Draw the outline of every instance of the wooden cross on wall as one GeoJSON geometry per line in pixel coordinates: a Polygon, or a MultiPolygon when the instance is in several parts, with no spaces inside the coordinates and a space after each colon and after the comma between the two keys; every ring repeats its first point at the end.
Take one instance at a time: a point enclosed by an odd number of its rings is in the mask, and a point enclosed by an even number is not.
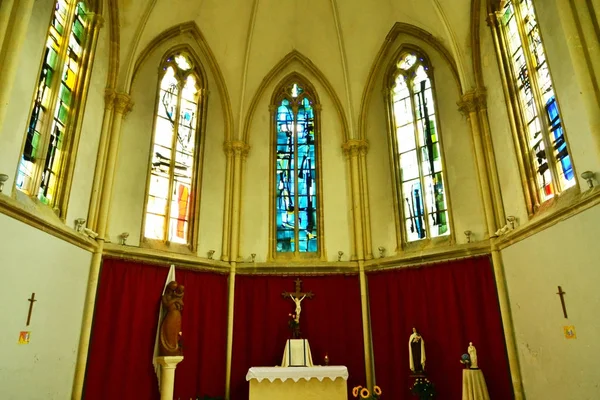
{"type": "Polygon", "coordinates": [[[298,277],[295,281],[295,292],[283,292],[282,295],[285,298],[289,297],[296,298],[298,299],[303,297],[304,296],[309,299],[313,299],[311,298],[315,295],[312,291],[306,292],[302,292],[302,282],[298,277]]]}
{"type": "Polygon", "coordinates": [[[564,316],[564,318],[568,319],[567,313],[566,306],[564,298],[564,295],[567,293],[563,291],[561,286],[558,286],[558,292],[555,294],[558,294],[560,297],[562,307],[564,316]]]}
{"type": "Polygon", "coordinates": [[[30,299],[27,300],[30,302],[29,308],[26,325],[29,326],[32,313],[33,305],[35,301],[38,301],[35,298],[35,293],[32,293],[32,295],[30,299]]]}

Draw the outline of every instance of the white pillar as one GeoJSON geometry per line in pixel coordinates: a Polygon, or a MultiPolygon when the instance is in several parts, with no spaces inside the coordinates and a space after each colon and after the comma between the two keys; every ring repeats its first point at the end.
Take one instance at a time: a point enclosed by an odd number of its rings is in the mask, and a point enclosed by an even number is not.
{"type": "Polygon", "coordinates": [[[183,356],[164,356],[162,357],[157,357],[156,360],[159,365],[161,370],[160,381],[160,400],[173,400],[174,387],[175,379],[175,371],[177,364],[183,360],[183,356]]]}

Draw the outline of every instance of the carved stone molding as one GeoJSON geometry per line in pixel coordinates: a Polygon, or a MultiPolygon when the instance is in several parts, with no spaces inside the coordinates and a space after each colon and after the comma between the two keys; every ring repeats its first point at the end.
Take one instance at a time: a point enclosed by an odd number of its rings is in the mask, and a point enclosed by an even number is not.
{"type": "Polygon", "coordinates": [[[104,95],[105,103],[105,109],[109,110],[113,108],[116,94],[115,90],[111,88],[106,88],[105,91],[104,95]]]}
{"type": "Polygon", "coordinates": [[[115,93],[114,103],[115,111],[120,114],[124,116],[132,110],[133,106],[133,102],[128,94],[124,93],[115,93]]]}
{"type": "Polygon", "coordinates": [[[487,94],[485,88],[479,88],[467,92],[462,96],[461,100],[457,104],[460,112],[464,114],[467,118],[472,112],[477,112],[488,107],[487,106],[486,98],[487,94]]]}
{"type": "Polygon", "coordinates": [[[228,141],[223,143],[223,148],[225,152],[228,156],[233,155],[237,157],[242,156],[240,157],[244,158],[248,155],[250,149],[249,145],[242,141],[228,141]]]}
{"type": "Polygon", "coordinates": [[[365,140],[351,139],[347,141],[341,146],[343,151],[346,156],[351,156],[353,157],[361,154],[363,155],[367,153],[368,149],[368,142],[365,140]]]}

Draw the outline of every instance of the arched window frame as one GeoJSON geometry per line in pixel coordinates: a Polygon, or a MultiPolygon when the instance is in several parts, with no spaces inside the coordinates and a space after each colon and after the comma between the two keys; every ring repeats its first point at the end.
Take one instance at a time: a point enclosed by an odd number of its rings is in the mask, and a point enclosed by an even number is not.
{"type": "MultiPolygon", "coordinates": [[[[153,124],[151,144],[150,148],[148,166],[146,191],[144,199],[144,210],[141,233],[141,246],[146,247],[186,253],[196,251],[197,245],[200,203],[201,180],[202,176],[201,171],[204,149],[204,136],[206,129],[207,99],[208,90],[206,74],[200,61],[193,51],[186,46],[178,46],[168,51],[163,58],[159,66],[155,105],[153,109],[153,124]],[[175,114],[177,119],[176,128],[173,132],[173,144],[176,140],[181,108],[182,87],[188,76],[193,75],[196,80],[198,91],[195,131],[195,138],[191,183],[189,209],[188,213],[189,217],[186,233],[186,243],[177,243],[171,240],[170,225],[167,221],[162,239],[150,238],[146,236],[147,218],[151,186],[155,144],[156,140],[157,124],[159,118],[158,111],[161,99],[161,85],[164,77],[169,67],[178,68],[175,58],[180,55],[184,55],[190,63],[190,69],[176,75],[178,82],[177,109],[175,114]]],[[[174,178],[175,158],[172,157],[169,167],[169,187],[171,192],[174,185],[174,178]]],[[[170,209],[166,208],[165,214],[169,220],[168,214],[170,209]]],[[[171,146],[171,154],[177,151],[171,146]]]]}
{"type": "MultiPolygon", "coordinates": [[[[439,103],[436,96],[436,89],[432,64],[422,50],[415,46],[406,44],[397,50],[386,72],[384,82],[384,102],[386,106],[388,123],[390,159],[392,164],[392,186],[395,198],[394,209],[399,248],[408,248],[429,246],[454,241],[454,229],[452,223],[452,210],[446,172],[446,167],[443,146],[443,137],[439,120],[439,103]],[[396,117],[394,110],[394,90],[398,76],[403,74],[409,82],[407,85],[410,95],[413,129],[415,134],[414,139],[418,149],[418,138],[419,132],[415,94],[413,87],[413,77],[418,66],[423,66],[429,79],[434,109],[435,129],[439,145],[441,172],[445,202],[447,233],[435,236],[431,235],[429,223],[425,224],[425,237],[414,240],[409,240],[407,221],[411,216],[406,210],[403,191],[402,171],[400,161],[399,146],[397,134],[396,117]],[[409,54],[416,55],[416,62],[407,70],[400,69],[400,62],[409,54]]],[[[424,182],[425,176],[420,152],[417,151],[419,170],[419,178],[421,187],[425,187],[424,182]]],[[[425,200],[423,200],[424,210],[424,217],[428,222],[432,213],[427,209],[425,200]]]]}
{"type": "Polygon", "coordinates": [[[99,5],[95,1],[55,0],[39,70],[36,89],[33,95],[21,152],[21,157],[16,171],[15,188],[37,199],[43,204],[50,206],[61,219],[65,218],[71,187],[84,110],[99,30],[103,24],[103,18],[97,13],[99,5]],[[55,23],[61,19],[57,15],[58,4],[66,8],[66,16],[62,33],[56,30],[55,23]],[[77,58],[68,57],[75,45],[70,46],[72,40],[81,48],[77,58]],[[49,48],[52,42],[56,43],[54,60],[55,66],[51,67],[49,48]],[[69,82],[72,86],[69,97],[63,97],[62,85],[69,82]],[[58,124],[63,127],[59,140],[51,134],[58,124]],[[64,72],[73,70],[75,63],[77,70],[72,81],[64,72]],[[81,38],[74,38],[76,19],[81,38]],[[57,140],[59,144],[50,147],[52,139],[57,140]],[[48,70],[53,72],[50,76],[48,70]],[[47,165],[48,160],[52,165],[47,165]]]}
{"type": "Polygon", "coordinates": [[[529,0],[503,0],[498,3],[495,15],[497,24],[498,42],[497,47],[507,75],[509,114],[515,123],[516,129],[515,145],[518,155],[522,160],[522,178],[530,215],[536,212],[540,206],[569,189],[577,187],[576,174],[563,117],[545,50],[541,29],[538,23],[533,2],[529,0]],[[540,127],[541,141],[545,149],[554,148],[556,138],[551,137],[557,129],[561,129],[565,144],[558,148],[567,153],[566,158],[558,160],[556,152],[552,151],[549,156],[545,154],[550,180],[547,185],[543,184],[547,178],[537,172],[542,159],[536,156],[535,145],[531,145],[529,125],[534,125],[536,120],[540,127]],[[511,5],[514,13],[512,17],[516,23],[519,43],[524,60],[521,70],[517,72],[508,30],[506,13],[511,5]],[[533,42],[529,41],[521,7],[526,7],[535,17],[539,44],[532,50],[533,42]],[[543,94],[553,92],[555,119],[551,121],[543,94]],[[541,65],[547,69],[548,77],[545,93],[541,89],[537,70],[541,65]],[[525,87],[529,88],[533,107],[529,107],[524,98],[525,87]],[[543,60],[539,63],[537,53],[543,60]],[[527,115],[536,115],[530,119],[527,115]]]}
{"type": "MultiPolygon", "coordinates": [[[[307,79],[297,73],[292,73],[282,80],[277,86],[272,96],[269,108],[271,118],[270,129],[271,143],[270,152],[271,156],[270,163],[270,205],[269,209],[270,221],[270,242],[268,259],[272,261],[279,260],[297,260],[314,259],[325,260],[323,218],[323,197],[321,142],[321,105],[316,91],[307,79]],[[277,215],[277,187],[278,183],[277,174],[278,148],[278,109],[284,99],[289,101],[293,110],[294,120],[296,120],[299,104],[305,98],[310,102],[313,112],[314,137],[316,194],[316,242],[317,252],[300,252],[297,245],[293,252],[282,252],[277,250],[278,238],[277,215]],[[291,92],[294,83],[303,90],[294,98],[291,92]]],[[[294,201],[295,213],[295,220],[298,220],[298,201],[294,201]]],[[[299,236],[299,230],[297,222],[295,228],[295,241],[299,236]]],[[[298,159],[298,152],[295,145],[294,158],[298,159]]],[[[295,179],[298,175],[298,169],[294,168],[295,179]]],[[[298,196],[298,191],[294,190],[296,200],[298,196]]],[[[296,185],[299,180],[293,179],[296,185]]]]}

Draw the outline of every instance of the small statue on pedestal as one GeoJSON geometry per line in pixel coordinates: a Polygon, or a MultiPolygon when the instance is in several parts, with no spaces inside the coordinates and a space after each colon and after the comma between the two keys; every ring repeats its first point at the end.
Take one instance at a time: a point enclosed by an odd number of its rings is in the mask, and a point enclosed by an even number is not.
{"type": "Polygon", "coordinates": [[[413,327],[413,332],[409,338],[409,363],[410,369],[413,373],[418,374],[423,374],[425,369],[425,363],[426,359],[425,352],[424,340],[416,328],[413,327]]]}
{"type": "Polygon", "coordinates": [[[162,297],[162,304],[166,311],[161,324],[159,340],[159,356],[178,356],[182,355],[182,351],[180,343],[181,337],[181,323],[183,304],[184,286],[178,284],[175,280],[168,284],[162,297]]]}
{"type": "Polygon", "coordinates": [[[478,365],[476,348],[474,347],[472,342],[469,342],[468,352],[470,360],[470,368],[473,369],[478,369],[478,365]]]}

